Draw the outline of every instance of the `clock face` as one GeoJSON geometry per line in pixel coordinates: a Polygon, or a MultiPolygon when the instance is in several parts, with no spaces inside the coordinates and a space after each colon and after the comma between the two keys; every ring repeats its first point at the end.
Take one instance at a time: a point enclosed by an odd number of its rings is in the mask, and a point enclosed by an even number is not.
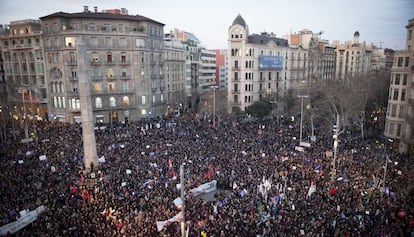
{"type": "Polygon", "coordinates": [[[50,77],[53,79],[58,79],[62,78],[62,73],[60,69],[56,67],[55,67],[51,69],[50,73],[50,77]]]}

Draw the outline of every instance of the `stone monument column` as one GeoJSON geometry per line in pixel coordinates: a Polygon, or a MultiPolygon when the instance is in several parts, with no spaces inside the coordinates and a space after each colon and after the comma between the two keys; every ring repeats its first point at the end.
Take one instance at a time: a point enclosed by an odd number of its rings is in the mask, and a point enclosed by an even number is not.
{"type": "Polygon", "coordinates": [[[94,129],[93,120],[93,115],[91,95],[90,84],[90,80],[88,70],[88,62],[87,58],[86,47],[82,36],[78,36],[76,45],[77,49],[77,56],[79,83],[80,106],[81,110],[82,130],[83,145],[84,155],[84,164],[87,172],[91,171],[91,167],[97,168],[98,164],[98,159],[97,154],[95,133],[94,129]]]}

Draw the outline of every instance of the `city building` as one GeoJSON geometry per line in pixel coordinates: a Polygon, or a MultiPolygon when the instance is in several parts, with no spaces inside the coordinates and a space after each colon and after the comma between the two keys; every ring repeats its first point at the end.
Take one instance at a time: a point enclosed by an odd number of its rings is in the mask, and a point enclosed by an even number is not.
{"type": "Polygon", "coordinates": [[[126,122],[133,120],[164,115],[167,109],[167,104],[165,99],[164,54],[164,24],[140,15],[127,15],[127,9],[99,12],[96,6],[93,11],[89,11],[88,6],[84,6],[83,12],[74,13],[57,12],[40,18],[45,60],[45,70],[49,103],[49,119],[57,119],[68,122],[81,122],[81,115],[79,93],[79,84],[77,54],[76,46],[78,38],[82,38],[86,46],[88,76],[88,80],[91,94],[94,122],[100,123],[126,122]]]}
{"type": "Polygon", "coordinates": [[[372,70],[376,72],[379,72],[383,70],[388,71],[390,71],[392,67],[393,63],[394,55],[394,50],[392,49],[385,48],[380,48],[374,47],[373,51],[372,52],[372,70]]]}
{"type": "Polygon", "coordinates": [[[227,85],[228,75],[228,70],[227,72],[228,65],[227,50],[225,49],[215,49],[216,65],[216,77],[215,82],[216,80],[216,85],[218,85],[218,90],[222,91],[226,89],[228,84],[227,85]]]}
{"type": "Polygon", "coordinates": [[[289,45],[290,47],[308,49],[308,63],[307,82],[312,84],[323,83],[329,80],[333,80],[335,75],[335,46],[329,43],[329,41],[321,39],[321,35],[325,32],[321,31],[315,33],[310,30],[304,29],[296,33],[296,32],[285,37],[288,39],[289,45]]]}
{"type": "Polygon", "coordinates": [[[187,99],[183,105],[183,109],[189,111],[195,112],[199,110],[201,101],[200,84],[201,55],[200,40],[193,34],[189,32],[178,30],[180,29],[174,29],[173,33],[174,37],[180,39],[185,46],[186,54],[186,82],[185,86],[187,99]]]}
{"type": "Polygon", "coordinates": [[[384,134],[391,139],[398,145],[398,148],[401,153],[405,153],[410,152],[412,155],[414,151],[414,32],[414,19],[410,19],[406,27],[407,31],[406,45],[405,50],[395,51],[394,58],[394,62],[391,71],[391,76],[385,127],[384,134]]]}
{"type": "MultiPolygon", "coordinates": [[[[6,82],[4,72],[4,65],[2,53],[3,52],[2,47],[2,43],[0,40],[0,105],[3,105],[2,112],[4,111],[4,107],[7,106],[8,108],[7,101],[8,101],[7,97],[7,93],[6,82]]],[[[0,26],[0,39],[4,33],[5,35],[6,30],[5,26],[1,25],[0,26]]]]}
{"type": "Polygon", "coordinates": [[[177,116],[180,114],[186,101],[186,51],[184,45],[180,39],[175,38],[171,32],[170,34],[165,34],[164,40],[165,66],[166,90],[167,112],[168,115],[174,112],[177,116]]]}
{"type": "Polygon", "coordinates": [[[229,111],[244,110],[255,102],[264,100],[271,103],[276,103],[276,110],[284,110],[285,106],[280,98],[300,92],[306,85],[307,75],[307,71],[308,50],[298,47],[289,47],[288,40],[282,38],[278,38],[275,34],[263,32],[259,34],[250,34],[247,24],[240,14],[234,20],[228,31],[228,56],[229,62],[228,73],[229,77],[228,84],[228,99],[230,106],[229,111]]]}
{"type": "Polygon", "coordinates": [[[16,118],[20,119],[29,118],[43,119],[48,117],[48,98],[46,77],[45,64],[43,54],[43,47],[41,35],[41,25],[39,20],[33,20],[29,19],[10,22],[9,28],[0,36],[4,73],[3,77],[6,84],[6,90],[4,95],[7,95],[7,104],[12,111],[16,118]]]}
{"type": "Polygon", "coordinates": [[[207,91],[210,91],[212,86],[216,86],[217,85],[216,78],[216,56],[214,51],[207,50],[206,48],[202,47],[200,48],[201,52],[201,55],[200,60],[201,58],[200,72],[199,81],[200,93],[203,93],[207,91]]]}
{"type": "Polygon", "coordinates": [[[352,79],[356,78],[361,77],[369,76],[372,70],[371,64],[372,60],[372,55],[373,45],[365,43],[366,42],[360,43],[359,40],[360,34],[357,30],[354,34],[354,38],[352,42],[351,41],[347,41],[340,45],[338,41],[333,41],[336,49],[336,64],[335,75],[337,80],[343,81],[347,83],[351,83],[352,79]]]}

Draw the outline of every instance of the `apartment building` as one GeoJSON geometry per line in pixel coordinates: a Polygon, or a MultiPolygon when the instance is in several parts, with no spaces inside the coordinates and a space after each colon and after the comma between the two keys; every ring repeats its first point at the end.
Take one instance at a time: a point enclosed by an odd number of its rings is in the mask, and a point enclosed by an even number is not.
{"type": "Polygon", "coordinates": [[[353,78],[369,76],[372,70],[371,64],[372,60],[372,55],[373,45],[364,42],[360,43],[359,40],[360,34],[357,30],[354,34],[354,38],[352,42],[347,40],[344,44],[339,44],[339,42],[335,40],[334,44],[336,49],[336,64],[335,75],[337,80],[340,80],[345,82],[350,83],[353,78]]]}
{"type": "Polygon", "coordinates": [[[41,34],[41,25],[39,20],[33,20],[29,19],[10,22],[9,27],[0,35],[1,43],[1,56],[2,54],[4,72],[2,77],[5,83],[5,91],[2,91],[1,95],[7,95],[7,98],[3,97],[7,102],[3,104],[8,106],[13,116],[18,119],[31,118],[43,119],[48,117],[48,98],[46,77],[45,64],[43,54],[43,48],[41,34]]]}
{"type": "Polygon", "coordinates": [[[216,65],[216,77],[215,81],[218,86],[218,90],[222,91],[226,89],[227,89],[228,84],[228,72],[227,67],[228,69],[228,63],[227,50],[225,49],[215,49],[216,65]]]}
{"type": "Polygon", "coordinates": [[[289,47],[288,40],[282,38],[278,38],[275,34],[263,32],[259,34],[250,34],[247,24],[240,14],[234,20],[228,31],[228,56],[229,62],[228,73],[229,77],[228,86],[228,99],[232,112],[239,109],[243,111],[256,101],[264,100],[271,101],[277,101],[278,109],[284,106],[278,99],[292,93],[300,93],[299,91],[304,88],[307,79],[308,55],[308,50],[298,47],[289,47]]]}
{"type": "Polygon", "coordinates": [[[407,31],[406,45],[405,50],[399,51],[395,51],[394,56],[394,62],[391,71],[391,76],[385,127],[384,134],[393,140],[401,153],[405,153],[409,152],[413,155],[414,151],[414,32],[414,19],[410,19],[406,27],[407,31]]]}
{"type": "Polygon", "coordinates": [[[77,38],[82,37],[86,47],[88,79],[91,95],[94,122],[99,123],[125,122],[166,114],[167,104],[165,99],[164,42],[164,24],[140,15],[127,15],[127,9],[99,12],[96,6],[91,12],[86,5],[82,12],[74,13],[57,12],[40,18],[45,58],[45,72],[47,80],[47,89],[49,101],[49,118],[69,122],[81,122],[81,117],[79,87],[79,66],[77,60],[77,38]]]}
{"type": "Polygon", "coordinates": [[[171,32],[170,34],[165,34],[164,40],[165,66],[166,88],[167,114],[169,115],[174,112],[177,114],[181,112],[186,101],[186,92],[185,94],[186,86],[186,51],[184,45],[180,39],[175,38],[171,32]]]}
{"type": "Polygon", "coordinates": [[[330,44],[328,40],[321,39],[321,35],[325,32],[322,31],[316,32],[306,29],[300,30],[302,31],[292,33],[285,37],[288,39],[289,45],[290,47],[308,49],[308,56],[307,79],[307,83],[311,83],[314,84],[319,83],[323,83],[328,80],[333,80],[335,75],[335,45],[330,44]]]}
{"type": "Polygon", "coordinates": [[[199,81],[200,93],[205,93],[203,92],[211,91],[211,87],[216,85],[216,56],[214,51],[207,50],[206,48],[202,47],[200,47],[201,54],[200,61],[201,59],[200,72],[199,81]]]}
{"type": "Polygon", "coordinates": [[[200,84],[201,57],[201,51],[200,40],[193,34],[189,32],[183,31],[178,29],[174,29],[173,33],[175,37],[181,40],[184,45],[186,53],[186,83],[185,85],[187,98],[184,105],[183,104],[183,109],[194,112],[197,112],[200,108],[201,99],[200,84]]]}

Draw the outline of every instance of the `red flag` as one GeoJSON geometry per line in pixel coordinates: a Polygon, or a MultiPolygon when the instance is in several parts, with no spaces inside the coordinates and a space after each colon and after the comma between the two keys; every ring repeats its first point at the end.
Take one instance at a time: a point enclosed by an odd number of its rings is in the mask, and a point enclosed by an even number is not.
{"type": "Polygon", "coordinates": [[[211,174],[209,169],[205,175],[204,174],[204,179],[210,180],[211,178],[211,174]]]}

